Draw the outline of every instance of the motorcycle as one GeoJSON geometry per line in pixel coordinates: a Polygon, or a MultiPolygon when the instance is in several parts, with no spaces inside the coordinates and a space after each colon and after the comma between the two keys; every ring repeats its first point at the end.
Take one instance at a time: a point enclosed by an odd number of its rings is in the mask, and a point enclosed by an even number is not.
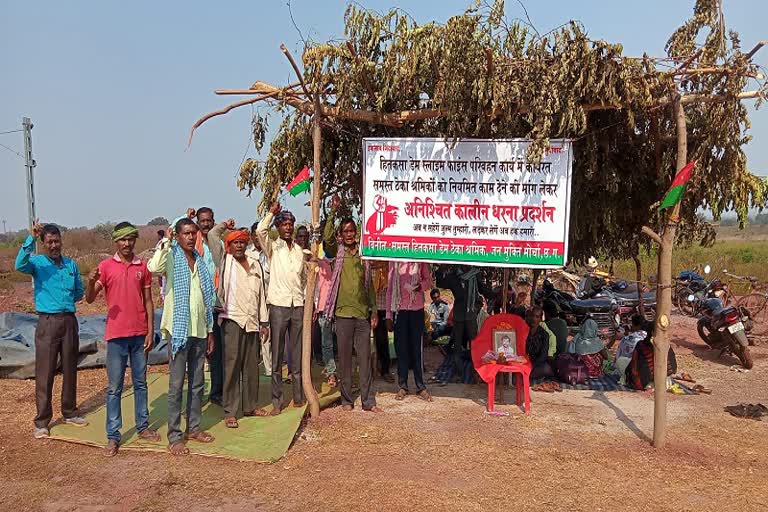
{"type": "MultiPolygon", "coordinates": [[[[615,301],[621,324],[629,324],[630,317],[639,312],[640,300],[638,296],[638,285],[630,284],[623,280],[608,281],[600,276],[586,274],[577,287],[577,296],[586,299],[608,298],[615,301]]],[[[642,292],[642,297],[646,320],[651,320],[655,317],[656,301],[656,291],[642,292]]]]}
{"type": "Polygon", "coordinates": [[[701,309],[702,315],[697,322],[697,331],[702,340],[712,348],[720,350],[720,356],[729,353],[735,355],[740,361],[744,368],[749,369],[753,368],[753,361],[749,348],[749,344],[741,314],[737,308],[731,307],[724,307],[721,300],[714,298],[709,298],[703,302],[701,309]]]}
{"type": "Polygon", "coordinates": [[[566,292],[556,289],[554,285],[549,279],[545,279],[535,298],[536,304],[543,305],[546,301],[553,302],[564,315],[567,323],[571,326],[578,326],[590,315],[597,323],[602,336],[612,338],[621,322],[618,312],[618,303],[613,299],[608,297],[578,298],[566,292]]]}
{"type": "MultiPolygon", "coordinates": [[[[686,286],[682,286],[676,293],[677,299],[677,304],[682,313],[688,316],[697,316],[701,311],[702,306],[705,301],[712,298],[717,299],[726,304],[730,301],[730,296],[727,284],[723,283],[719,278],[715,277],[710,282],[695,280],[690,281],[686,286]]],[[[706,265],[704,269],[705,275],[709,275],[711,271],[710,265],[706,265]]]]}

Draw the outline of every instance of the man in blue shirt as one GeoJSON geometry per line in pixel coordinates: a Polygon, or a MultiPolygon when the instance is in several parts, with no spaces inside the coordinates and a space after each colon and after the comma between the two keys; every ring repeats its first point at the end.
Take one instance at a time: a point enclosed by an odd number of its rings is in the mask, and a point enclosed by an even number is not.
{"type": "Polygon", "coordinates": [[[83,298],[84,291],[78,267],[74,261],[61,255],[62,244],[60,231],[57,226],[50,224],[43,225],[35,224],[20,250],[15,261],[16,270],[33,276],[35,308],[39,316],[35,337],[36,362],[35,367],[37,415],[34,420],[35,428],[34,436],[39,439],[49,437],[48,425],[52,417],[52,391],[59,355],[61,359],[63,379],[61,405],[65,423],[76,426],[87,426],[88,422],[79,416],[76,403],[77,367],[79,348],[79,330],[75,312],[75,303],[83,298]],[[38,236],[41,242],[41,254],[33,255],[35,240],[38,236]]]}

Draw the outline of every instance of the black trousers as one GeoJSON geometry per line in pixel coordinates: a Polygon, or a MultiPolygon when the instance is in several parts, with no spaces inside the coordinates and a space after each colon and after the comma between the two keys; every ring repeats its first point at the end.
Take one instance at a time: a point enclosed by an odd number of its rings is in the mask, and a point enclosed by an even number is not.
{"type": "Polygon", "coordinates": [[[271,382],[273,407],[282,408],[282,367],[285,353],[286,333],[290,334],[289,339],[291,356],[290,367],[293,396],[294,403],[304,403],[304,397],[301,379],[301,349],[304,306],[285,307],[271,305],[270,310],[271,349],[272,355],[272,369],[271,382]]]}
{"type": "Polygon", "coordinates": [[[222,332],[218,320],[218,312],[214,312],[213,334],[214,338],[214,349],[208,358],[211,384],[209,395],[209,400],[221,403],[223,392],[223,378],[224,374],[223,367],[223,355],[222,332]]]}
{"type": "Polygon", "coordinates": [[[354,399],[352,392],[352,381],[353,367],[352,363],[353,347],[355,352],[359,373],[362,408],[367,411],[376,405],[375,392],[373,385],[373,376],[371,360],[370,323],[367,319],[347,318],[336,317],[336,327],[339,356],[337,362],[337,367],[341,377],[341,399],[342,405],[354,405],[354,399]]]}
{"type": "Polygon", "coordinates": [[[423,334],[425,326],[424,321],[424,309],[414,311],[404,310],[398,311],[395,323],[394,341],[397,355],[398,383],[401,389],[408,390],[408,380],[409,370],[412,370],[417,393],[426,389],[423,373],[423,334]]]}
{"type": "Polygon", "coordinates": [[[381,376],[389,375],[390,366],[391,362],[389,348],[389,339],[386,324],[386,311],[382,310],[378,310],[378,324],[374,332],[375,346],[377,355],[378,369],[381,376]]]}
{"type": "Polygon", "coordinates": [[[35,426],[39,428],[47,428],[52,418],[52,393],[55,376],[60,355],[63,380],[61,398],[61,406],[63,417],[68,418],[78,415],[76,403],[77,379],[77,368],[79,348],[79,327],[74,313],[47,314],[40,313],[35,333],[35,390],[37,414],[34,420],[35,426]]]}

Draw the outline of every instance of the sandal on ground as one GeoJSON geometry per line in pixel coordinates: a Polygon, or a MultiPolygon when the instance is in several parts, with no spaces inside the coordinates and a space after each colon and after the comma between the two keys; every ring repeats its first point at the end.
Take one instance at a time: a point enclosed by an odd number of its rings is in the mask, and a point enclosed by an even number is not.
{"type": "Polygon", "coordinates": [[[215,438],[210,433],[203,431],[198,431],[186,434],[185,439],[196,441],[202,443],[209,443],[213,442],[215,438]]]}
{"type": "Polygon", "coordinates": [[[395,396],[395,400],[402,401],[407,396],[408,392],[408,391],[402,388],[401,389],[400,388],[395,396]]]}
{"type": "Polygon", "coordinates": [[[419,392],[417,396],[421,399],[428,402],[433,402],[433,398],[429,392],[425,389],[420,392],[419,392]]]}
{"type": "Polygon", "coordinates": [[[105,447],[105,451],[104,455],[108,457],[114,457],[118,453],[119,445],[118,441],[110,439],[105,447]]]}
{"type": "Polygon", "coordinates": [[[234,417],[226,417],[224,420],[226,428],[232,428],[230,429],[238,428],[239,426],[237,419],[234,417]]]}
{"type": "Polygon", "coordinates": [[[700,393],[707,394],[711,394],[712,390],[708,388],[707,388],[700,384],[697,384],[691,388],[694,391],[700,393]]]}
{"type": "Polygon", "coordinates": [[[244,416],[251,417],[265,417],[269,415],[267,411],[262,408],[257,408],[252,411],[246,412],[244,412],[244,416]]]}
{"type": "Polygon", "coordinates": [[[333,375],[328,376],[327,382],[330,387],[332,388],[336,388],[338,384],[337,378],[336,375],[332,374],[333,375]]]}
{"type": "Polygon", "coordinates": [[[138,437],[143,440],[147,441],[156,442],[160,441],[161,437],[157,432],[148,428],[138,433],[138,437]]]}
{"type": "Polygon", "coordinates": [[[190,453],[184,442],[180,441],[173,442],[168,445],[167,449],[172,455],[176,456],[183,455],[187,455],[190,453]]]}

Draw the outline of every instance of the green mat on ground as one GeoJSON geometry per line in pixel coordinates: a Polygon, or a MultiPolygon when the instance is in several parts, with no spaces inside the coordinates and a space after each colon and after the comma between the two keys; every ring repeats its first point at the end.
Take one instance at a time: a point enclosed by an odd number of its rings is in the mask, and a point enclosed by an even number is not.
{"type": "MultiPolygon", "coordinates": [[[[239,418],[239,429],[227,429],[223,421],[223,408],[207,402],[203,404],[201,427],[215,436],[215,441],[207,445],[191,441],[187,443],[190,453],[241,460],[264,462],[273,462],[283,457],[289,448],[298,429],[307,407],[296,408],[288,407],[277,417],[255,417],[239,418]]],[[[156,443],[139,440],[135,431],[133,387],[124,391],[122,401],[122,416],[123,422],[121,450],[142,450],[167,451],[167,406],[168,374],[149,373],[147,377],[150,420],[150,427],[161,435],[161,441],[156,443]]],[[[51,428],[51,439],[102,447],[106,442],[106,406],[102,405],[84,415],[89,422],[87,427],[79,427],[63,424],[57,424],[51,428]]],[[[313,375],[320,399],[321,408],[329,406],[340,397],[338,388],[332,389],[322,381],[320,368],[314,368],[313,375]]],[[[260,379],[259,406],[271,411],[271,391],[270,378],[262,375],[260,379]]],[[[290,400],[292,393],[290,385],[284,385],[284,400],[290,400]]],[[[186,424],[186,417],[182,416],[182,431],[186,424]]],[[[206,379],[206,400],[210,383],[206,379]]],[[[186,387],[184,394],[186,403],[186,387]]]]}

